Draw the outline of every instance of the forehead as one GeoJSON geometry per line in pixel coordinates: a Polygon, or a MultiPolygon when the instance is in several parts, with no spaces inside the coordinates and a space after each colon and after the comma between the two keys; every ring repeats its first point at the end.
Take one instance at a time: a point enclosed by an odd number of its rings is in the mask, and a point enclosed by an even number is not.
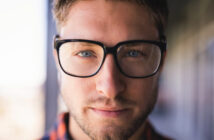
{"type": "Polygon", "coordinates": [[[61,28],[60,33],[62,37],[67,38],[76,38],[91,39],[95,40],[102,41],[104,36],[110,38],[108,39],[112,41],[113,38],[118,38],[118,36],[121,36],[121,40],[134,39],[156,39],[157,33],[153,20],[148,9],[142,5],[139,5],[133,2],[122,1],[118,1],[112,0],[113,1],[95,0],[88,0],[86,1],[79,1],[75,2],[69,10],[68,16],[66,21],[61,28]]]}

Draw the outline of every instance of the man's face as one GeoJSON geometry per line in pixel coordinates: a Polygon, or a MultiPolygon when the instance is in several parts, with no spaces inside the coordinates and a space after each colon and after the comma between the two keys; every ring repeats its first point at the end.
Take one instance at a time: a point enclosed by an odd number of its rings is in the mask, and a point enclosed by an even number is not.
{"type": "MultiPolygon", "coordinates": [[[[143,123],[155,104],[157,96],[157,85],[159,73],[154,76],[148,78],[140,79],[129,78],[120,73],[116,65],[112,54],[108,54],[102,67],[98,73],[95,76],[87,78],[78,78],[67,75],[60,70],[61,76],[61,93],[71,115],[70,128],[72,136],[80,135],[84,136],[84,139],[89,136],[90,138],[98,140],[101,139],[124,139],[128,137],[137,135],[137,132],[143,129],[143,123]]],[[[146,8],[133,3],[126,2],[102,1],[79,1],[74,4],[69,11],[68,19],[64,25],[60,28],[60,35],[61,39],[81,39],[94,40],[102,42],[107,46],[113,46],[119,42],[129,40],[143,39],[146,40],[158,40],[158,32],[150,15],[146,8]]]]}

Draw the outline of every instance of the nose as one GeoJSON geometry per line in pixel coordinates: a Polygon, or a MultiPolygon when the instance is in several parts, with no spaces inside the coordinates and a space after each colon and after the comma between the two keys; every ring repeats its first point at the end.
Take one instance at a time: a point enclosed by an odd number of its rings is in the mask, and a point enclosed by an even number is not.
{"type": "Polygon", "coordinates": [[[116,97],[124,91],[126,86],[124,80],[122,80],[123,75],[122,75],[117,67],[115,62],[114,59],[113,55],[107,55],[105,60],[102,66],[102,67],[96,76],[96,88],[97,92],[101,94],[107,98],[112,99],[116,98],[116,97]]]}

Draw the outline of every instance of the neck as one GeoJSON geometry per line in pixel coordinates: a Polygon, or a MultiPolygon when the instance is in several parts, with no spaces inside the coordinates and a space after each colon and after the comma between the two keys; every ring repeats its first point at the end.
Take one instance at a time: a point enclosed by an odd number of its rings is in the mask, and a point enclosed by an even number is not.
{"type": "Polygon", "coordinates": [[[143,135],[145,131],[145,127],[147,122],[146,120],[141,126],[142,127],[138,128],[138,130],[128,139],[131,140],[142,140],[143,135]]]}

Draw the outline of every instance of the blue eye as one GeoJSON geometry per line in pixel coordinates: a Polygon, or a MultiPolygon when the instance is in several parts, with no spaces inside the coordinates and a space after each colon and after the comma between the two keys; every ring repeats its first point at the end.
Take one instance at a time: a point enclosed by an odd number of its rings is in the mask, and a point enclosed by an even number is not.
{"type": "Polygon", "coordinates": [[[129,51],[127,55],[127,56],[134,57],[138,57],[140,55],[138,51],[132,50],[134,51],[129,51]]]}
{"type": "Polygon", "coordinates": [[[78,55],[82,57],[88,57],[92,56],[92,53],[88,51],[81,51],[83,52],[79,52],[78,55]]]}

